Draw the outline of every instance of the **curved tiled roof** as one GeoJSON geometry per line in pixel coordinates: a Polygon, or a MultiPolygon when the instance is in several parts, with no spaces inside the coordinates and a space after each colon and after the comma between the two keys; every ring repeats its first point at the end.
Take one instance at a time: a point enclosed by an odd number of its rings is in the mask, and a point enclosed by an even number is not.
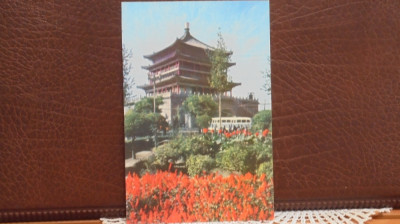
{"type": "Polygon", "coordinates": [[[182,43],[191,46],[207,50],[215,50],[215,48],[208,45],[200,41],[194,37],[190,34],[189,28],[185,28],[185,32],[183,36],[181,37],[176,39],[176,41],[167,47],[157,52],[153,52],[153,53],[149,55],[145,55],[144,58],[151,59],[158,54],[172,47],[178,43],[182,43]]]}
{"type": "Polygon", "coordinates": [[[183,42],[187,44],[192,46],[201,48],[209,50],[214,50],[216,49],[204,43],[193,37],[190,33],[189,28],[185,28],[185,34],[180,38],[179,39],[183,42]]]}

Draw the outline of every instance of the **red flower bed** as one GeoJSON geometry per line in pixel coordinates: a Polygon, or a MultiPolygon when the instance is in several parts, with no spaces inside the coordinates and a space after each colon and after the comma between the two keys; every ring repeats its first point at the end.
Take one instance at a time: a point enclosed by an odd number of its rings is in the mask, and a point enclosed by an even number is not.
{"type": "Polygon", "coordinates": [[[142,178],[135,174],[129,174],[126,180],[126,197],[128,205],[128,219],[127,223],[162,223],[191,222],[198,221],[202,222],[213,221],[234,221],[257,220],[269,220],[273,219],[272,182],[267,180],[265,175],[258,177],[249,173],[245,175],[231,175],[227,178],[217,174],[198,176],[191,178],[186,175],[159,171],[155,174],[145,174],[142,178]]]}
{"type": "Polygon", "coordinates": [[[263,137],[266,137],[268,135],[269,131],[270,130],[266,129],[262,132],[263,137]]]}

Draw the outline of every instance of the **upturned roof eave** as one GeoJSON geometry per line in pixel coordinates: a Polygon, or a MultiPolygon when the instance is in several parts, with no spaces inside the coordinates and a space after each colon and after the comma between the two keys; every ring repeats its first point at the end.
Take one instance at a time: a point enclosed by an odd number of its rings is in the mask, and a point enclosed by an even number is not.
{"type": "MultiPolygon", "coordinates": [[[[159,66],[170,61],[172,61],[182,59],[192,61],[199,62],[210,65],[210,62],[207,60],[196,58],[186,54],[184,54],[181,52],[176,52],[176,54],[169,58],[162,61],[158,62],[157,63],[145,66],[141,66],[142,70],[143,69],[149,70],[159,66]]],[[[231,66],[235,65],[235,63],[230,63],[229,66],[231,66]]]]}
{"type": "MultiPolygon", "coordinates": [[[[177,76],[176,75],[166,80],[164,80],[160,82],[156,82],[156,87],[163,85],[174,83],[187,84],[192,84],[205,85],[209,85],[207,81],[195,79],[187,77],[177,76]]],[[[145,84],[143,85],[138,85],[137,87],[144,90],[153,88],[153,85],[151,84],[145,84]]]]}
{"type": "MultiPolygon", "coordinates": [[[[180,38],[176,38],[176,40],[172,44],[165,48],[161,50],[148,55],[144,55],[143,57],[147,59],[151,60],[157,55],[171,48],[177,44],[180,43],[180,44],[184,44],[188,46],[197,48],[205,50],[211,50],[211,51],[215,50],[215,48],[204,43],[200,41],[194,37],[189,33],[180,38]],[[190,40],[193,40],[203,46],[205,47],[199,47],[199,46],[188,43],[190,40]]],[[[232,54],[233,52],[229,51],[228,54],[232,54]]]]}
{"type": "MultiPolygon", "coordinates": [[[[197,80],[186,77],[175,76],[170,79],[160,82],[156,83],[156,86],[164,85],[173,83],[188,84],[194,84],[202,86],[207,85],[205,86],[209,86],[211,85],[207,82],[201,81],[203,82],[199,83],[200,80],[197,80]]],[[[234,87],[242,85],[240,84],[242,83],[233,82],[229,82],[229,85],[226,91],[229,91],[233,89],[234,87]]],[[[136,86],[139,88],[144,90],[148,90],[153,88],[153,85],[151,84],[143,84],[145,85],[136,86]]]]}
{"type": "Polygon", "coordinates": [[[167,47],[161,50],[148,55],[144,55],[143,57],[147,59],[152,60],[153,58],[154,57],[159,54],[166,51],[167,50],[171,48],[180,42],[181,41],[177,38],[174,42],[175,43],[173,43],[167,47]]]}

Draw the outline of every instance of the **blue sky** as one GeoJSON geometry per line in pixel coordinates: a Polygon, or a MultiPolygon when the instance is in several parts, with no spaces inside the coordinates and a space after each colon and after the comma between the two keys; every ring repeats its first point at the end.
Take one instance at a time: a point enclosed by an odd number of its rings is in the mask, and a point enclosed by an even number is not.
{"type": "MultiPolygon", "coordinates": [[[[269,14],[269,1],[193,1],[189,2],[122,2],[122,40],[125,47],[132,50],[133,56],[131,60],[132,67],[131,74],[136,85],[141,85],[148,82],[147,77],[147,71],[140,67],[151,64],[149,60],[143,58],[143,56],[156,52],[172,44],[175,40],[183,35],[186,21],[190,23],[190,32],[197,39],[211,46],[216,46],[218,28],[220,28],[227,48],[233,52],[232,62],[237,62],[235,66],[231,67],[228,74],[234,82],[239,82],[243,84],[233,89],[233,96],[246,97],[252,91],[259,100],[261,109],[265,108],[270,109],[270,96],[260,89],[265,82],[261,73],[270,67],[268,60],[270,55],[269,14]]],[[[137,96],[145,96],[144,91],[133,87],[133,93],[137,96]]]]}

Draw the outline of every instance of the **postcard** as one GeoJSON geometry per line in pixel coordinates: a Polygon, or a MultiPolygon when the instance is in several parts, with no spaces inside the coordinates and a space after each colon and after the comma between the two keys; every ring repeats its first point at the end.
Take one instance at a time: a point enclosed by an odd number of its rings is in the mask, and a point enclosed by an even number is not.
{"type": "Polygon", "coordinates": [[[274,217],[273,194],[272,131],[270,87],[269,34],[269,1],[182,1],[178,2],[122,2],[122,40],[124,91],[126,197],[127,223],[165,223],[231,221],[255,221],[270,220],[274,217]]]}

